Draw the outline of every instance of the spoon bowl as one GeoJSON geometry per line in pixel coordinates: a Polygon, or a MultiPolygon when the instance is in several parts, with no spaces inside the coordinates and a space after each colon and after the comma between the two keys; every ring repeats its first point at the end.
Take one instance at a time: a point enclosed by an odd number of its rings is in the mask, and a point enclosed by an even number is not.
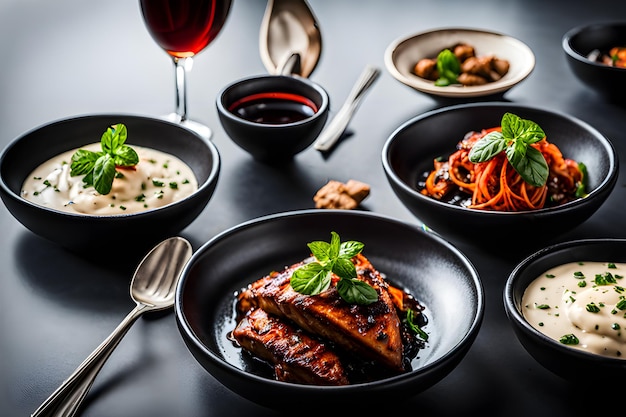
{"type": "Polygon", "coordinates": [[[176,286],[182,271],[192,254],[191,244],[182,237],[172,237],[155,246],[143,259],[137,268],[131,282],[130,291],[131,298],[135,301],[136,306],[118,326],[56,390],[38,408],[30,417],[59,416],[70,417],[74,415],[83,401],[100,369],[131,326],[143,313],[162,310],[173,306],[176,286]]]}
{"type": "Polygon", "coordinates": [[[305,78],[309,77],[317,65],[321,54],[322,40],[318,22],[306,0],[269,0],[262,20],[259,39],[259,44],[262,61],[269,73],[273,75],[284,74],[286,68],[290,68],[288,76],[294,74],[305,78]],[[297,56],[297,65],[288,62],[297,56]]]}
{"type": "Polygon", "coordinates": [[[175,237],[164,241],[152,249],[150,253],[146,255],[136,270],[131,282],[130,293],[132,299],[136,302],[138,306],[146,310],[156,311],[172,307],[174,302],[175,288],[182,269],[191,255],[192,251],[191,246],[188,241],[180,237],[175,237]]]}

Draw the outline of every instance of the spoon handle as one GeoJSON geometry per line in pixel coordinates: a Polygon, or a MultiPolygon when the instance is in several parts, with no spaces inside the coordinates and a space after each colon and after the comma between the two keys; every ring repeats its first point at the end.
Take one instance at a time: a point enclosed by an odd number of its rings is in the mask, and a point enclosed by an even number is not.
{"type": "Polygon", "coordinates": [[[92,385],[94,380],[107,359],[136,320],[149,306],[139,303],[116,328],[77,368],[38,408],[30,417],[69,417],[74,416],[92,385]]]}
{"type": "Polygon", "coordinates": [[[341,136],[347,127],[354,113],[368,90],[374,83],[380,74],[380,69],[368,65],[360,76],[343,105],[331,122],[322,132],[314,144],[315,149],[322,151],[327,151],[334,145],[341,136]]]}

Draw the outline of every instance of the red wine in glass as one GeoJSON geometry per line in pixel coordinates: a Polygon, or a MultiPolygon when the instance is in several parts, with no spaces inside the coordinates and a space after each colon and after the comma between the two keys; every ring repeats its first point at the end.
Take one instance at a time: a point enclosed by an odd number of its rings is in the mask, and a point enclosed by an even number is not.
{"type": "Polygon", "coordinates": [[[209,128],[187,118],[186,79],[186,73],[192,62],[192,58],[204,49],[217,37],[225,23],[231,7],[232,0],[140,0],[141,10],[145,24],[150,34],[157,44],[172,57],[175,66],[176,82],[176,111],[170,118],[187,126],[206,137],[210,137],[211,133],[209,128]]]}

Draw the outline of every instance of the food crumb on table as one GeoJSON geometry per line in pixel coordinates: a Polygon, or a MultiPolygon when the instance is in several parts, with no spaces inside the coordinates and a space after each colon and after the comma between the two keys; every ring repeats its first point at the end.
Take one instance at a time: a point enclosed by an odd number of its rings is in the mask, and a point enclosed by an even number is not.
{"type": "Polygon", "coordinates": [[[370,194],[370,185],[356,180],[351,179],[344,183],[334,180],[330,180],[321,188],[317,192],[313,198],[317,208],[336,209],[354,209],[370,194]]]}

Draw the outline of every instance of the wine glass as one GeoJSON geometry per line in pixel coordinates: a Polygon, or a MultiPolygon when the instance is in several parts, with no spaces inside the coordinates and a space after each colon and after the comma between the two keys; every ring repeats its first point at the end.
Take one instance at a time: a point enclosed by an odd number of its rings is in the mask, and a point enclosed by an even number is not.
{"type": "Polygon", "coordinates": [[[175,112],[166,116],[167,119],[181,124],[195,131],[207,139],[211,137],[212,133],[210,128],[198,122],[188,119],[187,114],[187,98],[186,75],[191,69],[194,57],[216,38],[223,26],[229,13],[232,0],[140,0],[140,6],[144,21],[151,36],[160,47],[172,57],[175,68],[176,94],[176,108],[175,112]]]}

